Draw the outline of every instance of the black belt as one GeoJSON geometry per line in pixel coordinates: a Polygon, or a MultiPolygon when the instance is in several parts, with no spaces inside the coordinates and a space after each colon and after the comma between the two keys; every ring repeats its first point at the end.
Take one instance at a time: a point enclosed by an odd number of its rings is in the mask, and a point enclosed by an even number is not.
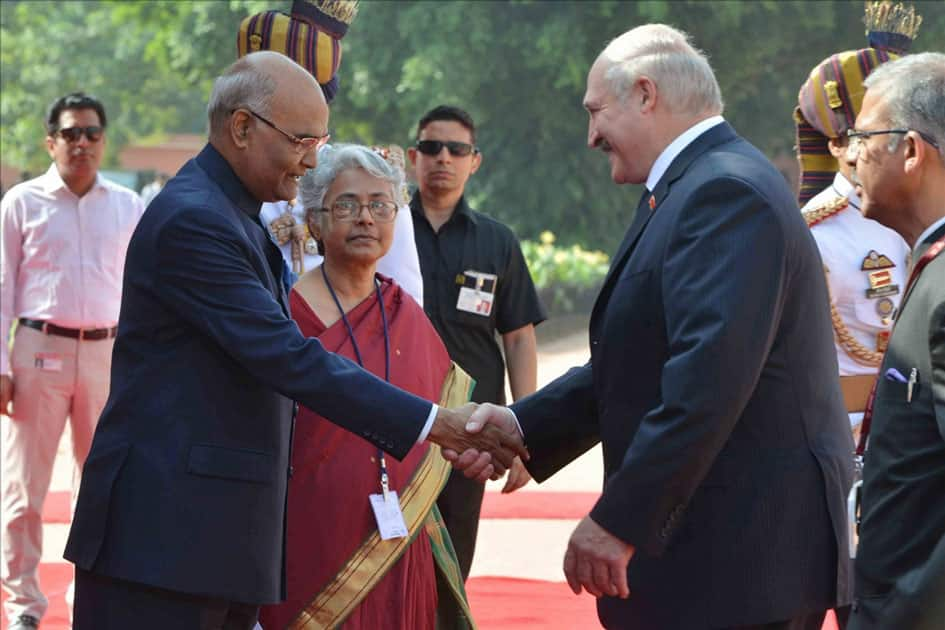
{"type": "Polygon", "coordinates": [[[85,329],[78,329],[63,327],[43,321],[24,318],[20,318],[19,323],[23,325],[40,331],[46,334],[65,337],[82,340],[101,340],[115,337],[117,333],[117,326],[109,328],[85,329]]]}

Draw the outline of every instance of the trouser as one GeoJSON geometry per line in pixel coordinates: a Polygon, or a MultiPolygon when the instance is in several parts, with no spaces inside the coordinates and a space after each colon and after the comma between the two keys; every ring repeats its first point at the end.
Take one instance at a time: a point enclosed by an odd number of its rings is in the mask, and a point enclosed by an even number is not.
{"type": "Polygon", "coordinates": [[[446,485],[437,500],[437,505],[440,511],[454,547],[464,581],[468,578],[474,554],[484,491],[484,484],[467,478],[459,471],[453,470],[446,485]]]}
{"type": "Polygon", "coordinates": [[[724,630],[821,630],[827,611],[818,611],[818,612],[801,615],[791,619],[771,623],[729,627],[724,630]]]}
{"type": "Polygon", "coordinates": [[[73,630],[251,630],[257,624],[259,605],[232,602],[216,598],[186,594],[87,572],[76,567],[76,594],[73,630]]]}
{"type": "Polygon", "coordinates": [[[9,620],[25,614],[41,619],[48,605],[38,582],[38,568],[42,554],[42,509],[49,486],[59,442],[68,417],[72,438],[73,465],[71,506],[74,510],[82,467],[90,448],[95,426],[107,398],[113,340],[80,340],[46,334],[20,325],[16,332],[11,358],[14,389],[13,417],[2,416],[0,430],[2,461],[0,524],[1,541],[0,576],[7,598],[4,606],[9,620]]]}

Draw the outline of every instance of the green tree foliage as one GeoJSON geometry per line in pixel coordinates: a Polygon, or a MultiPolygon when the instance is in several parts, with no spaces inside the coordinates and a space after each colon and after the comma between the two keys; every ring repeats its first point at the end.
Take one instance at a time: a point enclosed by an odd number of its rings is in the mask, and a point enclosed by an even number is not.
{"type": "MultiPolygon", "coordinates": [[[[714,64],[726,102],[726,116],[740,132],[773,157],[791,155],[794,141],[791,114],[799,87],[813,65],[835,51],[864,47],[861,1],[825,1],[543,1],[362,1],[359,15],[344,41],[340,92],[332,108],[331,128],[335,139],[408,144],[414,139],[416,119],[436,104],[452,102],[469,110],[477,122],[484,161],[468,188],[473,205],[512,225],[521,236],[534,238],[545,229],[553,230],[562,244],[584,243],[595,249],[614,250],[629,220],[639,192],[611,184],[606,157],[586,149],[586,117],[581,106],[587,69],[607,41],[637,24],[661,20],[688,31],[714,64]]],[[[125,141],[172,132],[203,132],[204,108],[213,77],[234,59],[237,26],[243,17],[264,9],[288,10],[289,0],[248,0],[121,2],[4,2],[0,2],[2,160],[23,167],[40,168],[48,161],[41,147],[43,109],[56,96],[79,87],[98,94],[109,107],[112,162],[125,141]]],[[[914,50],[945,50],[945,2],[915,2],[925,20],[914,50]]]]}

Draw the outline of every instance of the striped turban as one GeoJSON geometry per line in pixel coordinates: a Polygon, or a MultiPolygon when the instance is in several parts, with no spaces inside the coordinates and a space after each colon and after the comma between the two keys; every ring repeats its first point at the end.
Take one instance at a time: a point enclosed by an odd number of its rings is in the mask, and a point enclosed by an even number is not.
{"type": "Polygon", "coordinates": [[[816,66],[800,89],[794,115],[796,127],[796,146],[801,169],[798,201],[802,206],[811,198],[831,184],[838,168],[836,159],[830,154],[828,140],[842,137],[852,127],[860,110],[865,92],[863,82],[873,69],[906,53],[921,24],[921,17],[916,15],[913,8],[885,0],[878,2],[867,2],[864,21],[867,26],[868,48],[843,52],[832,55],[816,66]]]}
{"type": "Polygon", "coordinates": [[[341,41],[357,12],[358,0],[295,0],[289,15],[276,11],[268,11],[245,18],[240,25],[237,44],[238,57],[261,50],[278,52],[287,56],[310,72],[321,86],[327,102],[331,102],[336,94],[338,87],[337,71],[341,61],[341,41]]]}
{"type": "Polygon", "coordinates": [[[801,165],[801,178],[799,200],[801,205],[831,184],[837,169],[836,160],[828,150],[828,140],[841,137],[852,127],[860,110],[865,92],[863,82],[873,69],[898,55],[872,48],[834,54],[815,67],[800,90],[794,116],[797,133],[797,148],[801,165]]]}

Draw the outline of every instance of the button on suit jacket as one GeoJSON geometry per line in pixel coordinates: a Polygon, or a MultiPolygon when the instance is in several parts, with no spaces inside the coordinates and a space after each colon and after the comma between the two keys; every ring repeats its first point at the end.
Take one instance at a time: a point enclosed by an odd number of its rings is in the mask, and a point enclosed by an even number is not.
{"type": "MultiPolygon", "coordinates": [[[[284,592],[284,521],[295,400],[401,459],[414,444],[431,409],[430,403],[388,385],[349,361],[325,351],[317,340],[304,338],[289,316],[281,276],[283,259],[258,222],[260,203],[249,194],[222,156],[209,145],[171,180],[148,208],[131,240],[125,269],[122,305],[112,367],[111,390],[88,456],[65,556],[84,570],[167,589],[249,603],[279,602],[284,592]]],[[[326,518],[344,518],[343,506],[324,506],[326,518]]]]}

